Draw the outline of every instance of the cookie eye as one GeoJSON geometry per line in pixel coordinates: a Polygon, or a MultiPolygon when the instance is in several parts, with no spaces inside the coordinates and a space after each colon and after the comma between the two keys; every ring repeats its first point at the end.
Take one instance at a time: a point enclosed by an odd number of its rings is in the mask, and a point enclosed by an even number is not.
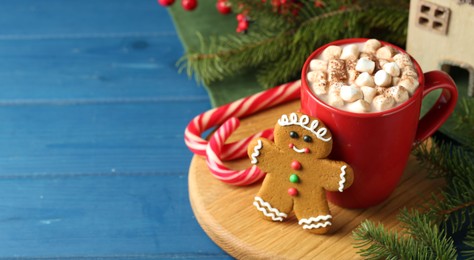
{"type": "Polygon", "coordinates": [[[310,136],[306,135],[303,137],[303,140],[306,142],[312,142],[312,138],[310,136]]]}
{"type": "Polygon", "coordinates": [[[290,131],[289,136],[290,134],[290,137],[295,139],[299,137],[298,133],[294,131],[290,131]]]}

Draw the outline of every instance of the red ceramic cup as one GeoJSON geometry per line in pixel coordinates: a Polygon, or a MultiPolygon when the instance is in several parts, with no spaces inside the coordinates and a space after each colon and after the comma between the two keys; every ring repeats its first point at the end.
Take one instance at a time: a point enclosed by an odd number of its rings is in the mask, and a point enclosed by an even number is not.
{"type": "MultiPolygon", "coordinates": [[[[329,201],[342,207],[351,208],[364,208],[376,205],[388,198],[396,187],[402,175],[410,153],[414,145],[426,139],[440,127],[453,111],[457,101],[458,93],[454,82],[446,73],[439,71],[431,71],[424,74],[416,61],[412,58],[413,63],[419,75],[419,87],[408,101],[392,109],[380,112],[364,113],[355,113],[342,110],[332,107],[317,98],[310,89],[306,77],[310,61],[320,55],[323,50],[330,45],[341,45],[364,42],[368,39],[355,38],[336,41],[321,47],[311,54],[305,63],[302,72],[301,104],[303,113],[319,118],[331,130],[333,137],[333,149],[331,158],[345,161],[353,167],[355,176],[353,185],[342,193],[332,192],[327,193],[329,201]],[[420,111],[423,97],[435,89],[442,89],[442,93],[433,107],[420,120],[420,111]]],[[[405,54],[403,49],[382,41],[383,45],[390,46],[405,54]]]]}

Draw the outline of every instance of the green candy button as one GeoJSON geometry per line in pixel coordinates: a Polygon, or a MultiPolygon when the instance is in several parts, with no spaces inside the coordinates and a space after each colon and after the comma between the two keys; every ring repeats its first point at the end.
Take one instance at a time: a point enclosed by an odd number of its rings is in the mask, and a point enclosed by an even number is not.
{"type": "Polygon", "coordinates": [[[289,177],[289,181],[292,183],[296,183],[299,182],[299,178],[298,175],[294,174],[293,174],[289,177]]]}

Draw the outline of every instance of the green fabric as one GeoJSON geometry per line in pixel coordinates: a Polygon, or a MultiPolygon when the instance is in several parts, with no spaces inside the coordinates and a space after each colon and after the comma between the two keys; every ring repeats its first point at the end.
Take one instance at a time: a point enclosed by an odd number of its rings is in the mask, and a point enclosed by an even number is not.
{"type": "MultiPolygon", "coordinates": [[[[235,14],[223,15],[218,12],[215,5],[217,1],[201,0],[195,10],[190,12],[183,9],[178,1],[168,9],[172,17],[178,34],[186,51],[193,50],[198,50],[200,46],[199,40],[196,36],[197,32],[201,33],[204,37],[212,35],[222,35],[231,33],[235,33],[237,25],[235,14]]],[[[262,86],[259,86],[253,73],[249,72],[229,78],[227,78],[223,81],[210,84],[205,87],[209,95],[211,102],[214,107],[219,106],[263,90],[262,86]]]]}

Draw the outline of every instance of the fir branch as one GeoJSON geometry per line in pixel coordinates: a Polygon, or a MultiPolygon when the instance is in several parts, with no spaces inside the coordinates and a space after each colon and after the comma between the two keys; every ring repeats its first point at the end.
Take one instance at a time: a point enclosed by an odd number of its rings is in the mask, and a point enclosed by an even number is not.
{"type": "MultiPolygon", "coordinates": [[[[266,87],[272,87],[280,83],[298,79],[300,76],[302,65],[310,54],[314,51],[316,47],[321,45],[326,42],[332,41],[341,38],[346,38],[347,34],[352,32],[344,27],[340,28],[334,28],[334,24],[337,24],[339,21],[352,19],[354,13],[360,13],[360,10],[357,6],[352,8],[347,8],[343,10],[336,10],[322,14],[304,22],[294,34],[287,53],[281,55],[278,61],[263,66],[258,75],[258,79],[260,84],[266,87]],[[326,35],[332,35],[329,37],[326,35]]],[[[286,33],[290,34],[290,30],[286,33]]]]}
{"type": "MultiPolygon", "coordinates": [[[[443,144],[437,145],[431,145],[425,142],[419,145],[413,152],[420,166],[425,169],[428,174],[428,178],[438,178],[445,177],[450,174],[449,167],[445,161],[449,157],[445,157],[446,151],[450,149],[450,148],[443,144]]],[[[432,143],[436,143],[433,139],[432,143]]]]}
{"type": "Polygon", "coordinates": [[[468,248],[464,250],[461,253],[461,255],[467,259],[474,259],[474,229],[469,229],[465,237],[464,242],[463,244],[468,248]]]}
{"type": "Polygon", "coordinates": [[[399,215],[399,219],[404,225],[404,231],[399,233],[394,231],[389,231],[381,224],[377,225],[368,220],[364,221],[357,229],[353,231],[353,237],[355,240],[354,247],[359,249],[358,253],[362,256],[368,259],[456,259],[457,253],[453,240],[442,230],[426,215],[421,214],[419,211],[410,211],[405,210],[399,215]]]}
{"type": "Polygon", "coordinates": [[[416,210],[411,210],[403,209],[398,216],[399,219],[403,224],[405,232],[419,242],[429,248],[429,250],[436,259],[456,259],[457,253],[453,239],[447,236],[445,231],[436,224],[434,219],[431,218],[429,214],[423,214],[416,210]]]}
{"type": "MultiPolygon", "coordinates": [[[[354,233],[354,238],[358,241],[355,247],[363,247],[359,252],[363,256],[367,255],[371,257],[393,257],[407,252],[409,258],[424,259],[456,259],[457,251],[450,235],[461,231],[466,228],[470,230],[474,229],[472,221],[474,217],[474,161],[473,152],[465,147],[438,141],[434,139],[432,147],[428,147],[424,144],[417,148],[415,155],[422,166],[431,172],[431,177],[444,177],[448,183],[438,194],[432,193],[432,200],[416,209],[409,210],[405,209],[401,211],[398,217],[403,227],[401,234],[386,230],[381,226],[376,226],[372,223],[363,225],[354,233]],[[423,256],[415,256],[413,251],[422,250],[423,256]]],[[[474,231],[466,238],[466,245],[470,247],[474,246],[474,231]]],[[[467,250],[463,254],[474,256],[474,251],[467,250]]]]}
{"type": "Polygon", "coordinates": [[[467,148],[467,147],[456,145],[438,140],[433,138],[433,143],[431,146],[425,143],[419,145],[414,151],[414,155],[421,166],[426,169],[429,177],[432,178],[444,177],[448,179],[448,181],[455,176],[464,176],[469,175],[474,177],[474,153],[467,148]]]}
{"type": "MultiPolygon", "coordinates": [[[[447,180],[447,185],[440,193],[441,199],[435,199],[427,212],[430,216],[433,216],[445,229],[449,226],[453,233],[460,231],[463,227],[470,219],[474,219],[474,153],[465,147],[438,141],[433,138],[433,145],[431,149],[423,145],[415,150],[415,155],[419,163],[427,170],[431,177],[443,177],[447,180]]],[[[474,224],[469,223],[470,227],[474,224]]]]}
{"type": "Polygon", "coordinates": [[[194,75],[197,80],[202,80],[206,84],[223,79],[250,68],[257,70],[259,82],[266,87],[270,87],[291,80],[299,78],[299,72],[307,56],[319,46],[323,44],[337,39],[355,37],[370,36],[371,30],[375,28],[383,30],[388,39],[405,39],[408,13],[407,7],[394,0],[384,1],[386,3],[378,5],[371,2],[360,4],[355,1],[326,1],[323,8],[317,7],[310,1],[303,1],[299,16],[291,18],[291,22],[287,22],[290,16],[276,15],[269,4],[255,4],[254,0],[235,1],[254,6],[260,8],[251,15],[257,18],[257,22],[252,27],[249,34],[236,36],[211,37],[208,41],[201,41],[201,50],[197,52],[190,52],[179,62],[180,70],[186,69],[189,76],[194,75]]]}
{"type": "Polygon", "coordinates": [[[200,46],[207,46],[199,53],[188,53],[179,63],[180,70],[186,69],[189,76],[194,75],[198,81],[202,81],[206,84],[217,80],[221,80],[238,72],[245,69],[255,67],[263,63],[272,62],[275,58],[273,53],[284,49],[289,39],[285,33],[274,35],[256,32],[251,32],[246,37],[230,36],[219,38],[211,37],[208,44],[203,42],[200,46]]]}
{"type": "Polygon", "coordinates": [[[367,259],[432,259],[433,254],[428,249],[428,247],[417,241],[412,236],[401,236],[396,232],[386,230],[382,224],[377,225],[369,220],[364,220],[357,229],[353,231],[353,237],[355,240],[354,247],[359,249],[358,253],[367,259]]]}
{"type": "Polygon", "coordinates": [[[458,105],[452,117],[453,124],[452,129],[450,129],[449,133],[453,138],[474,150],[474,118],[473,114],[474,108],[474,99],[465,97],[458,101],[458,105]]]}

